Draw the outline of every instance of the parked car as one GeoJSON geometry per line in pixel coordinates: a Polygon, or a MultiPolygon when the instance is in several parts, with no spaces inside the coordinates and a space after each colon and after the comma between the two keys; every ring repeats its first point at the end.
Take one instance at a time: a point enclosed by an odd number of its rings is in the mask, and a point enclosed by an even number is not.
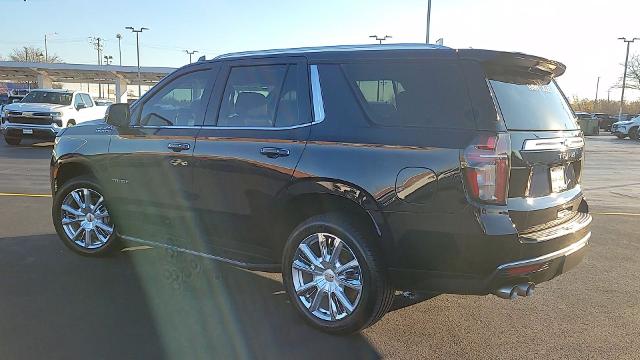
{"type": "Polygon", "coordinates": [[[579,120],[583,119],[586,120],[590,120],[595,118],[593,114],[585,112],[575,112],[575,114],[578,119],[579,120]]]}
{"type": "Polygon", "coordinates": [[[465,294],[492,294],[508,299],[531,295],[535,286],[573,268],[585,255],[592,220],[580,186],[584,140],[569,105],[554,79],[566,71],[562,63],[524,54],[471,49],[456,50],[440,46],[399,44],[274,50],[232,54],[188,65],[167,76],[133,105],[113,104],[103,121],[63,129],[58,135],[51,162],[54,226],[63,243],[77,253],[94,257],[108,253],[119,239],[186,252],[249,269],[282,272],[284,286],[295,309],[313,326],[331,333],[350,333],[374,324],[389,310],[396,290],[465,294]]]}
{"type": "Polygon", "coordinates": [[[98,99],[94,99],[94,102],[96,106],[105,106],[107,107],[115,102],[111,101],[113,100],[108,99],[96,98],[98,99]]]}
{"type": "Polygon", "coordinates": [[[5,141],[11,145],[18,145],[24,137],[29,137],[43,139],[53,138],[63,128],[91,120],[103,118],[107,107],[96,106],[88,93],[54,89],[38,89],[32,91],[19,102],[10,104],[4,107],[3,114],[5,121],[3,130],[5,141]]]}
{"type": "Polygon", "coordinates": [[[612,126],[612,134],[617,136],[619,139],[623,139],[627,137],[627,136],[632,139],[640,139],[640,133],[639,131],[640,127],[640,115],[629,120],[615,122],[612,126]]]}
{"type": "Polygon", "coordinates": [[[602,130],[611,131],[611,126],[614,122],[618,121],[617,116],[614,117],[614,116],[603,113],[594,113],[593,116],[599,120],[599,128],[602,130]]]}

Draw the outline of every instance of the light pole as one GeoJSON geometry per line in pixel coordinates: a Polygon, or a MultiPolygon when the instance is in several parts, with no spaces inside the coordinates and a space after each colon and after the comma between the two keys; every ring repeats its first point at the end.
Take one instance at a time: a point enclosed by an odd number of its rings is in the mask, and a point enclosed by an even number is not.
{"type": "Polygon", "coordinates": [[[150,29],[143,27],[140,28],[136,30],[134,27],[127,27],[124,29],[130,30],[134,33],[136,34],[137,59],[137,66],[138,88],[139,92],[138,94],[138,98],[142,97],[141,96],[141,83],[140,64],[140,60],[139,39],[139,34],[144,31],[146,30],[150,30],[150,29]]]}
{"type": "Polygon", "coordinates": [[[378,40],[381,45],[383,40],[384,41],[390,38],[392,38],[392,36],[386,35],[383,36],[385,37],[380,37],[377,35],[371,35],[370,38],[374,38],[377,42],[378,40]]]}
{"type": "Polygon", "coordinates": [[[119,65],[122,66],[122,60],[121,47],[121,43],[122,35],[119,33],[115,35],[118,40],[118,44],[119,56],[119,65]]]}
{"type": "MultiPolygon", "coordinates": [[[[104,55],[103,58],[104,58],[104,62],[106,65],[110,65],[112,63],[113,57],[113,56],[108,55],[104,55]]],[[[110,85],[107,81],[107,89],[106,96],[107,100],[109,97],[110,85]]]]}
{"type": "Polygon", "coordinates": [[[426,44],[429,44],[430,42],[430,24],[431,6],[431,0],[428,0],[427,16],[426,31],[426,44]]]}
{"type": "Polygon", "coordinates": [[[184,50],[189,56],[189,61],[190,65],[192,62],[192,55],[196,53],[198,53],[198,51],[196,50],[188,51],[190,50],[184,50]]]}
{"type": "Polygon", "coordinates": [[[621,37],[617,39],[619,40],[623,40],[626,44],[627,45],[626,50],[626,54],[624,67],[624,71],[622,81],[622,91],[619,112],[619,121],[621,121],[622,114],[623,110],[624,99],[624,95],[626,84],[626,80],[628,60],[630,45],[632,43],[636,40],[640,40],[640,38],[634,37],[635,38],[629,40],[624,37],[621,37]]]}
{"type": "Polygon", "coordinates": [[[54,36],[58,34],[55,32],[53,33],[49,33],[44,35],[44,39],[45,57],[45,62],[48,63],[48,52],[47,41],[47,37],[54,36]]]}
{"type": "Polygon", "coordinates": [[[598,97],[599,84],[600,80],[600,76],[597,77],[596,92],[594,105],[593,110],[594,114],[595,113],[597,109],[598,97]]]}
{"type": "MultiPolygon", "coordinates": [[[[99,37],[90,37],[89,40],[90,42],[94,47],[97,51],[97,53],[98,65],[102,65],[102,61],[101,52],[103,48],[103,39],[99,37]]],[[[98,96],[102,98],[102,88],[100,83],[98,83],[98,96]]]]}

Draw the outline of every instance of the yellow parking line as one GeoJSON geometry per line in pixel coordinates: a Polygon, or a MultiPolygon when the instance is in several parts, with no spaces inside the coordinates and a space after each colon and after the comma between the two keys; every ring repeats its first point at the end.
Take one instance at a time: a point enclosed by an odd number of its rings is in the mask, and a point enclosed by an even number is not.
{"type": "Polygon", "coordinates": [[[640,216],[640,213],[632,213],[614,212],[591,212],[592,214],[599,215],[619,216],[640,216]]]}
{"type": "Polygon", "coordinates": [[[26,197],[52,197],[52,195],[48,194],[36,194],[16,193],[4,193],[0,192],[0,196],[7,196],[26,197]]]}

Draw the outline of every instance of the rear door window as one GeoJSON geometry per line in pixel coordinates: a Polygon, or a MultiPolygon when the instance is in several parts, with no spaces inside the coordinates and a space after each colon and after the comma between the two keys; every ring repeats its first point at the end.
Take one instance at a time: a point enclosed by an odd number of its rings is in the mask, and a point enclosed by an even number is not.
{"type": "Polygon", "coordinates": [[[470,110],[470,105],[463,75],[456,63],[452,61],[429,61],[417,62],[389,61],[372,64],[356,63],[342,65],[348,78],[371,120],[375,124],[385,126],[420,127],[453,128],[475,128],[475,123],[470,110]]]}
{"type": "Polygon", "coordinates": [[[299,113],[298,92],[298,65],[283,65],[240,66],[231,68],[224,92],[216,126],[225,127],[256,127],[265,128],[294,126],[302,123],[302,118],[299,113]]]}
{"type": "Polygon", "coordinates": [[[552,79],[515,73],[511,74],[504,73],[499,76],[490,76],[489,80],[503,117],[507,129],[512,130],[542,131],[547,130],[572,130],[579,129],[569,105],[557,85],[552,79]]]}

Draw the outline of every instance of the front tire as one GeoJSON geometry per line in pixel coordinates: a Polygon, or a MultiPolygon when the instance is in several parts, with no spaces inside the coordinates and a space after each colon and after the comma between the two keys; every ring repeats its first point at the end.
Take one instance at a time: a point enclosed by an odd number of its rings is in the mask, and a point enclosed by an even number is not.
{"type": "Polygon", "coordinates": [[[20,138],[22,137],[14,137],[4,136],[5,141],[8,145],[15,146],[19,145],[22,139],[20,138]]]}
{"type": "Polygon", "coordinates": [[[629,138],[633,140],[639,139],[638,138],[638,128],[636,127],[632,128],[631,128],[629,132],[629,138]]]}
{"type": "Polygon", "coordinates": [[[116,241],[116,234],[112,218],[108,210],[101,188],[91,177],[78,177],[65,182],[55,195],[53,201],[52,218],[55,229],[62,242],[73,251],[82,255],[91,256],[101,256],[109,253],[113,248],[116,241]]]}
{"type": "Polygon", "coordinates": [[[377,322],[389,309],[393,301],[394,291],[387,278],[380,254],[376,247],[373,233],[354,223],[341,214],[332,213],[311,217],[299,225],[292,233],[284,249],[282,270],[284,286],[293,304],[302,317],[313,326],[323,331],[334,334],[346,334],[359,331],[377,322]]]}

